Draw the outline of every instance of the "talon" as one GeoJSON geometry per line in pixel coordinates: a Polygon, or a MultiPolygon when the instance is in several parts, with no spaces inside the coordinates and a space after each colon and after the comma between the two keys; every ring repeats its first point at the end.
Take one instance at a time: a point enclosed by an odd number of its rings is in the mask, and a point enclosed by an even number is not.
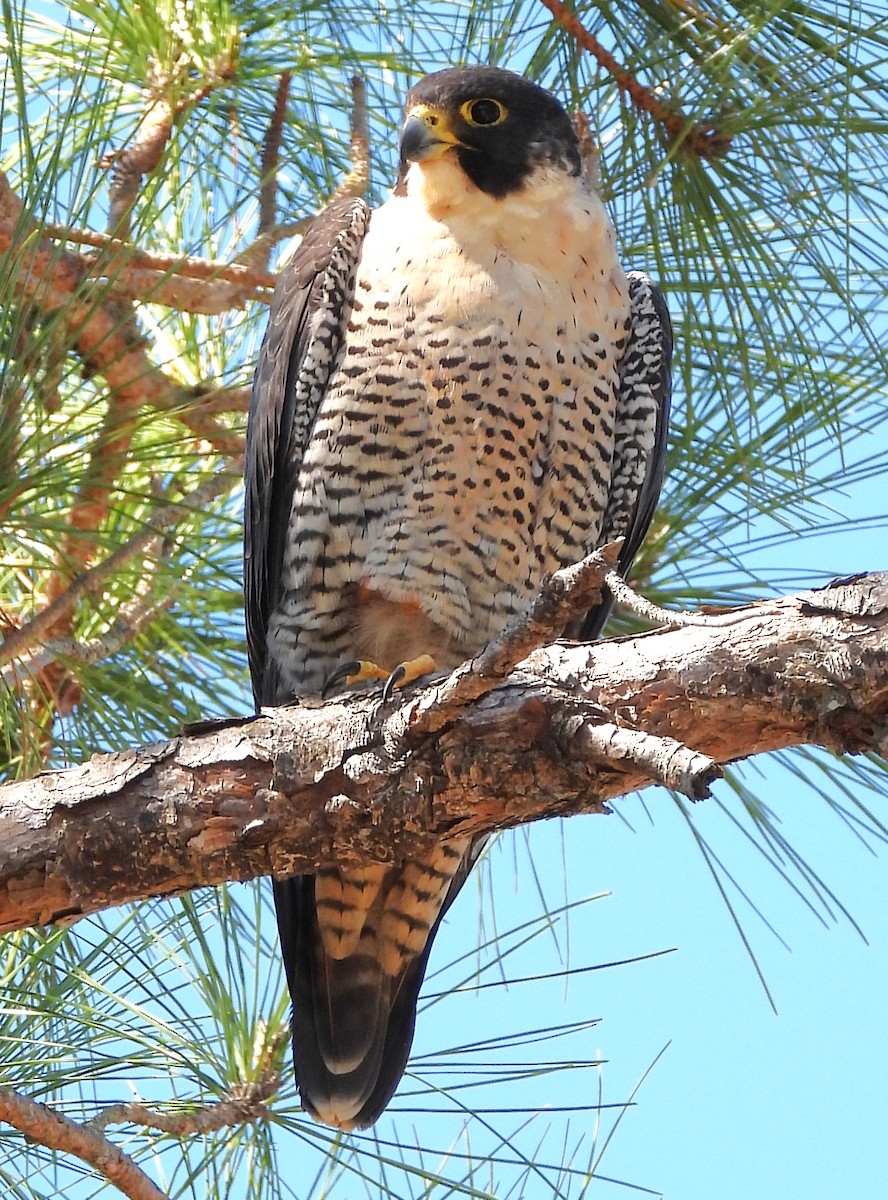
{"type": "Polygon", "coordinates": [[[389,676],[383,688],[382,699],[383,703],[388,703],[395,689],[407,675],[405,664],[400,663],[389,676]]]}
{"type": "Polygon", "coordinates": [[[424,654],[414,659],[400,663],[388,677],[383,690],[382,699],[384,703],[389,701],[395,689],[403,686],[435,671],[436,665],[434,658],[430,655],[424,654]]]}
{"type": "Polygon", "coordinates": [[[344,683],[350,686],[372,679],[388,680],[390,674],[372,662],[365,660],[351,660],[342,664],[328,677],[321,691],[321,696],[324,700],[339,683],[344,683]]]}

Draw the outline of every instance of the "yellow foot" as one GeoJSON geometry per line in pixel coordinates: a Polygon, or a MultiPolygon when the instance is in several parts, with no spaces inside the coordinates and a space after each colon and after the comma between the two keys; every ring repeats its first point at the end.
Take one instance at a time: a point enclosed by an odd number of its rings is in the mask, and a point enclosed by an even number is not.
{"type": "Polygon", "coordinates": [[[350,687],[363,682],[374,679],[388,681],[390,673],[371,661],[363,660],[353,660],[341,664],[327,679],[322,689],[322,699],[326,699],[335,687],[343,683],[350,687]]]}
{"type": "Polygon", "coordinates": [[[383,701],[387,702],[391,697],[394,690],[434,671],[436,667],[435,661],[429,654],[423,654],[414,659],[401,663],[390,673],[371,661],[365,660],[353,660],[342,664],[332,673],[323,686],[322,695],[323,700],[341,683],[351,686],[375,679],[384,680],[383,701]]]}
{"type": "Polygon", "coordinates": [[[435,671],[436,665],[434,658],[428,654],[423,654],[413,659],[400,663],[388,677],[383,690],[383,702],[387,702],[395,689],[403,687],[419,678],[435,671]]]}

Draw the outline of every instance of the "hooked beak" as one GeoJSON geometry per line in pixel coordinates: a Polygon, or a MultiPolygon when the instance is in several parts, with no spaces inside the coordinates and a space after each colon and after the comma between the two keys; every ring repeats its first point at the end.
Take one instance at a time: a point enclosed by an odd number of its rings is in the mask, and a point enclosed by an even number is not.
{"type": "Polygon", "coordinates": [[[439,157],[452,147],[462,144],[450,128],[447,116],[444,111],[434,106],[422,104],[414,107],[409,110],[401,130],[399,143],[400,165],[403,172],[409,162],[418,162],[439,157]]]}

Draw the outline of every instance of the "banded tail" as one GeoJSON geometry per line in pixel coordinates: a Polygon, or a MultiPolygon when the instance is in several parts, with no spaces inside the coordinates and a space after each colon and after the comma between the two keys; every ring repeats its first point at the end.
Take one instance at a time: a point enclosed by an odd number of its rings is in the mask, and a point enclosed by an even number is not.
{"type": "Polygon", "coordinates": [[[273,883],[284,962],[293,1003],[293,1051],[296,1076],[303,1105],[317,1120],[345,1130],[365,1128],[377,1120],[393,1095],[406,1066],[413,1039],[417,1001],[433,940],[442,916],[455,897],[485,840],[461,839],[437,845],[423,857],[398,867],[378,864],[342,871],[335,867],[273,883]]]}

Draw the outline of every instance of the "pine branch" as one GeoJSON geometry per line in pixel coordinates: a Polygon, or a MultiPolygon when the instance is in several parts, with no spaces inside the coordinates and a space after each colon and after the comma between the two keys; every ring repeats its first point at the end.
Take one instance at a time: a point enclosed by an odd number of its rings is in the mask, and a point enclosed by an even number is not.
{"type": "Polygon", "coordinates": [[[277,177],[279,162],[279,157],[291,80],[291,71],[285,70],[280,75],[272,113],[263,139],[260,158],[259,209],[258,235],[261,237],[274,227],[277,217],[277,177]]]}
{"type": "MultiPolygon", "coordinates": [[[[76,289],[81,293],[74,300],[80,310],[67,318],[72,328],[85,324],[84,335],[97,331],[92,343],[101,347],[110,342],[99,360],[90,366],[93,373],[106,374],[105,366],[114,369],[121,385],[131,390],[134,382],[146,376],[158,383],[158,369],[139,362],[136,370],[126,370],[134,352],[145,353],[141,337],[125,334],[121,300],[152,303],[191,313],[213,315],[246,307],[250,302],[269,303],[276,278],[269,272],[240,263],[146,252],[121,239],[64,226],[49,225],[35,228],[29,236],[12,221],[0,219],[0,254],[11,254],[21,261],[20,292],[27,300],[35,299],[45,313],[66,312],[76,289]],[[55,241],[105,248],[115,256],[110,260],[107,253],[81,255],[59,249],[55,241]],[[98,297],[89,297],[84,286],[89,279],[102,282],[98,297]],[[35,233],[43,239],[37,248],[32,246],[31,239],[35,233]],[[97,327],[109,314],[114,324],[97,327]]],[[[171,381],[164,379],[161,396],[174,387],[171,381]]]]}
{"type": "Polygon", "coordinates": [[[48,1106],[37,1103],[6,1088],[0,1088],[0,1119],[18,1129],[35,1142],[52,1149],[73,1155],[91,1166],[119,1189],[130,1200],[168,1200],[167,1195],[158,1188],[133,1160],[105,1137],[99,1130],[76,1123],[48,1106]]]}
{"type": "Polygon", "coordinates": [[[888,752],[885,681],[888,664],[888,573],[842,581],[825,589],[748,606],[719,621],[593,644],[557,643],[531,655],[506,680],[459,710],[453,720],[416,742],[409,735],[423,720],[425,693],[398,705],[382,705],[377,693],[324,704],[305,702],[240,721],[219,722],[168,743],[94,757],[88,764],[0,788],[0,930],[73,919],[108,906],[229,880],[313,870],[322,862],[394,861],[409,858],[443,837],[480,833],[547,817],[607,811],[608,801],[656,781],[686,782],[691,794],[702,794],[717,764],[796,744],[817,744],[839,752],[888,752]],[[391,752],[410,743],[410,753],[391,752]]]}
{"type": "MultiPolygon", "coordinates": [[[[16,266],[12,291],[19,305],[45,317],[62,316],[54,336],[61,339],[59,365],[71,342],[87,374],[103,376],[109,388],[102,424],[66,520],[67,528],[56,553],[56,567],[45,588],[43,612],[29,624],[32,634],[36,627],[63,657],[89,661],[104,652],[102,644],[77,645],[72,638],[73,606],[64,599],[79,592],[73,581],[86,577],[98,551],[100,529],[110,509],[116,484],[128,460],[138,412],[144,405],[176,413],[182,423],[214,452],[235,457],[242,452],[243,434],[220,425],[212,418],[224,396],[232,410],[245,407],[244,389],[228,389],[199,397],[176,384],[150,359],[130,307],[108,294],[112,287],[133,299],[145,299],[161,277],[153,268],[168,268],[176,259],[131,269],[127,263],[139,253],[120,238],[80,236],[103,247],[104,252],[91,260],[55,245],[40,226],[23,219],[22,203],[0,172],[0,219],[0,255],[7,253],[16,266]],[[109,275],[103,283],[92,283],[93,276],[109,275]]],[[[13,669],[3,673],[16,686],[24,682],[34,707],[47,729],[55,712],[68,712],[80,702],[80,688],[60,656],[44,653],[30,663],[24,675],[13,669]]],[[[256,273],[234,263],[235,283],[224,283],[223,308],[250,297],[256,273]]],[[[196,278],[182,278],[167,299],[181,299],[181,288],[206,290],[218,286],[210,280],[212,264],[200,259],[189,265],[196,278]]],[[[121,624],[107,644],[120,644],[141,627],[140,620],[129,634],[121,624]]],[[[7,637],[22,647],[16,630],[7,637]]]]}
{"type": "Polygon", "coordinates": [[[149,592],[160,561],[158,557],[145,567],[145,572],[138,581],[131,601],[123,605],[105,633],[100,636],[80,641],[71,637],[54,639],[44,643],[38,652],[31,654],[22,662],[6,663],[0,670],[0,679],[10,689],[20,687],[24,675],[40,675],[55,664],[67,672],[75,664],[93,664],[115,655],[163,612],[171,608],[175,600],[175,593],[169,592],[158,598],[143,593],[149,592]]]}
{"type": "MultiPolygon", "coordinates": [[[[263,141],[260,169],[260,219],[256,238],[240,256],[240,261],[251,269],[264,270],[275,245],[286,238],[303,235],[317,213],[297,221],[276,225],[277,201],[277,175],[283,122],[290,81],[290,72],[283,72],[280,78],[275,103],[263,141]]],[[[365,83],[358,75],[351,80],[352,104],[350,123],[350,147],[352,166],[331,195],[329,202],[349,196],[359,197],[365,195],[369,182],[370,142],[365,83]]]]}
{"type": "Polygon", "coordinates": [[[670,142],[679,144],[700,157],[710,159],[722,157],[728,152],[732,139],[731,134],[711,124],[694,123],[680,111],[671,108],[637,80],[628,69],[619,65],[615,59],[582,24],[566,5],[558,0],[540,0],[552,14],[554,19],[573,38],[577,45],[591,54],[602,69],[608,73],[621,91],[628,95],[636,111],[648,115],[662,127],[670,142]]]}
{"type": "Polygon", "coordinates": [[[0,255],[9,254],[17,269],[11,286],[20,306],[33,305],[43,316],[62,314],[71,332],[71,340],[87,374],[102,376],[121,404],[160,404],[188,397],[147,357],[144,338],[134,334],[126,312],[119,301],[84,287],[88,274],[87,265],[79,255],[61,249],[47,238],[41,238],[39,228],[28,231],[9,220],[0,220],[0,255]]]}
{"type": "Polygon", "coordinates": [[[135,1102],[126,1102],[110,1105],[88,1125],[89,1129],[104,1130],[109,1124],[128,1124],[137,1125],[181,1138],[212,1133],[220,1130],[261,1120],[269,1114],[265,1102],[277,1093],[281,1078],[277,1071],[271,1071],[256,1082],[241,1085],[222,1100],[187,1112],[166,1113],[135,1102]]]}
{"type": "Polygon", "coordinates": [[[237,63],[233,56],[224,56],[213,64],[208,76],[198,86],[189,88],[189,59],[181,54],[172,73],[164,72],[152,61],[143,88],[145,105],[141,120],[130,145],[105,156],[101,165],[112,170],[108,226],[108,232],[118,237],[125,237],[129,234],[130,216],[144,176],[151,173],[158,167],[176,122],[220,85],[228,81],[236,73],[237,63]]]}
{"type": "Polygon", "coordinates": [[[350,151],[352,164],[350,170],[337,186],[331,197],[331,201],[349,197],[363,197],[369,184],[370,172],[370,139],[365,84],[361,76],[354,76],[351,81],[352,105],[350,120],[350,151]]]}

